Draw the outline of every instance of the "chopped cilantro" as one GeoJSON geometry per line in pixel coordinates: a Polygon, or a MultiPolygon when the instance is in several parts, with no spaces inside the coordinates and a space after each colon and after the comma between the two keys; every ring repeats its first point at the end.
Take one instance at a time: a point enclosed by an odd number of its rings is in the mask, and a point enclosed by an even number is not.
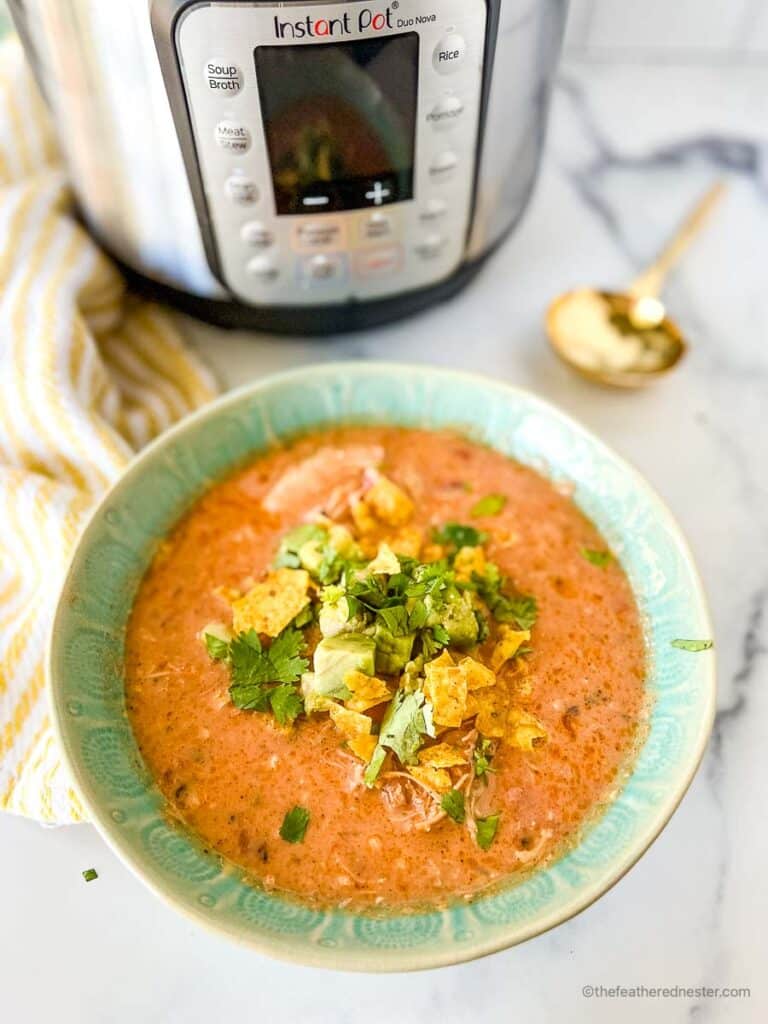
{"type": "Polygon", "coordinates": [[[473,583],[476,587],[478,595],[484,600],[495,619],[503,623],[515,622],[520,630],[530,629],[535,622],[538,614],[537,604],[534,597],[518,593],[510,595],[503,591],[510,583],[493,563],[489,563],[483,576],[473,574],[473,583]]]}
{"type": "MultiPolygon", "coordinates": [[[[243,710],[264,711],[271,703],[271,690],[267,684],[291,684],[296,682],[307,668],[309,663],[300,653],[304,646],[304,636],[299,630],[288,627],[265,649],[262,645],[258,635],[254,630],[239,634],[230,644],[229,656],[232,668],[230,696],[235,706],[243,710]]],[[[296,702],[290,701],[284,690],[272,706],[281,724],[294,720],[290,716],[296,702]]]]}
{"type": "Polygon", "coordinates": [[[230,698],[234,706],[242,710],[264,712],[269,706],[269,700],[270,688],[267,684],[260,682],[231,683],[229,691],[230,698]]]}
{"type": "Polygon", "coordinates": [[[303,842],[310,818],[310,812],[301,806],[294,806],[285,816],[283,822],[279,830],[280,837],[285,841],[294,844],[303,842]]]}
{"type": "Polygon", "coordinates": [[[377,620],[381,622],[393,637],[403,637],[408,635],[411,631],[409,623],[409,616],[404,605],[380,609],[377,613],[377,620]]]}
{"type": "Polygon", "coordinates": [[[453,789],[444,794],[441,800],[441,807],[450,818],[458,824],[464,824],[466,817],[465,804],[465,800],[463,792],[453,789]]]}
{"type": "Polygon", "coordinates": [[[95,868],[90,868],[82,871],[82,877],[86,882],[90,882],[97,879],[99,877],[97,872],[95,868]]]}
{"type": "Polygon", "coordinates": [[[419,598],[415,600],[408,617],[408,627],[410,631],[415,631],[424,627],[426,623],[429,614],[426,605],[422,599],[419,598]]]}
{"type": "Polygon", "coordinates": [[[451,639],[449,633],[442,625],[438,623],[432,629],[432,634],[435,641],[440,645],[445,646],[449,644],[451,639]]]}
{"type": "Polygon", "coordinates": [[[208,653],[211,658],[218,661],[225,660],[229,657],[230,646],[229,642],[218,637],[210,633],[205,633],[203,639],[208,653]]]}
{"type": "Polygon", "coordinates": [[[493,744],[488,738],[481,738],[478,742],[473,753],[474,773],[477,778],[487,778],[488,773],[496,771],[491,766],[491,762],[493,754],[493,744]]]}
{"type": "Polygon", "coordinates": [[[450,643],[450,637],[446,629],[440,623],[429,629],[425,629],[421,634],[422,653],[425,659],[430,660],[437,655],[439,651],[450,643]]]}
{"type": "Polygon", "coordinates": [[[485,818],[480,818],[476,819],[476,825],[477,829],[476,836],[478,845],[483,851],[487,851],[490,847],[494,840],[497,832],[500,820],[500,814],[496,813],[485,818]]]}
{"type": "Polygon", "coordinates": [[[581,553],[584,558],[593,565],[599,568],[605,568],[612,562],[613,557],[610,551],[604,550],[598,550],[586,548],[582,548],[581,553]]]}
{"type": "Polygon", "coordinates": [[[427,702],[423,692],[419,690],[407,693],[403,690],[398,690],[388,708],[381,725],[379,737],[379,746],[391,749],[404,764],[414,763],[418,751],[422,745],[424,735],[432,735],[434,731],[432,724],[431,705],[427,702]]]}
{"type": "Polygon", "coordinates": [[[473,527],[453,522],[448,522],[440,529],[434,529],[433,534],[434,540],[438,543],[452,546],[458,549],[465,547],[475,547],[484,543],[488,538],[488,534],[473,527]]]}
{"type": "Polygon", "coordinates": [[[712,649],[714,645],[714,640],[708,640],[673,639],[670,644],[675,648],[695,653],[712,649]]]}
{"type": "Polygon", "coordinates": [[[501,494],[490,494],[480,499],[470,510],[470,514],[473,518],[490,517],[498,515],[505,508],[507,501],[506,496],[501,494]]]}
{"type": "Polygon", "coordinates": [[[304,649],[305,643],[302,633],[289,627],[274,639],[267,652],[267,657],[274,673],[271,680],[278,682],[295,682],[308,667],[308,661],[300,656],[300,652],[304,649]]]}
{"type": "Polygon", "coordinates": [[[475,608],[474,613],[478,628],[478,636],[477,643],[481,644],[488,638],[490,631],[486,616],[476,609],[475,608]]]}
{"type": "Polygon", "coordinates": [[[284,726],[292,724],[298,716],[304,709],[303,699],[294,685],[283,683],[269,690],[269,699],[272,710],[278,723],[284,726]]]}
{"type": "Polygon", "coordinates": [[[375,749],[370,761],[365,771],[363,776],[365,784],[368,788],[372,787],[377,779],[386,756],[386,750],[379,744],[375,749]]]}

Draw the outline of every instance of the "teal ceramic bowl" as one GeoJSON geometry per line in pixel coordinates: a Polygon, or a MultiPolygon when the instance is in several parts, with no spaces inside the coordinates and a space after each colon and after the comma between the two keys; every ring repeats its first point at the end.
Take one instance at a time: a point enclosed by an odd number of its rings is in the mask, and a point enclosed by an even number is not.
{"type": "Polygon", "coordinates": [[[228,395],[175,427],[141,454],[103,500],[79,541],[57,609],[50,646],[49,682],[55,725],[64,755],[93,822],[120,857],[160,897],[201,924],[264,953],[297,963],[366,971],[418,969],[456,963],[508,947],[563,922],[598,898],[632,866],[666,824],[694,775],[710,732],[715,702],[714,653],[692,653],[671,647],[673,638],[710,638],[712,632],[702,588],[685,542],[669,512],[639,475],[582,427],[534,396],[478,376],[412,366],[354,363],[317,366],[274,376],[228,395]],[[157,545],[185,510],[213,483],[275,442],[307,429],[349,421],[459,428],[574,490],[574,500],[605,536],[626,569],[644,618],[650,662],[648,684],[653,700],[650,731],[626,786],[575,849],[544,870],[483,898],[429,913],[374,916],[340,910],[320,910],[265,893],[245,881],[241,869],[202,849],[194,838],[172,827],[164,814],[164,800],[142,763],[125,714],[122,672],[125,627],[136,589],[157,545]]]}

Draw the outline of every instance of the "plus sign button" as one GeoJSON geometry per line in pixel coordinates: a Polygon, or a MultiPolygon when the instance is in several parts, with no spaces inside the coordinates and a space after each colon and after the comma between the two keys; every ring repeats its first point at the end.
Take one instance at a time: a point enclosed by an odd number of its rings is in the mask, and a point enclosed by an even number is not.
{"type": "Polygon", "coordinates": [[[379,206],[383,204],[391,195],[391,189],[387,187],[380,181],[375,181],[365,195],[366,200],[374,205],[379,206]]]}

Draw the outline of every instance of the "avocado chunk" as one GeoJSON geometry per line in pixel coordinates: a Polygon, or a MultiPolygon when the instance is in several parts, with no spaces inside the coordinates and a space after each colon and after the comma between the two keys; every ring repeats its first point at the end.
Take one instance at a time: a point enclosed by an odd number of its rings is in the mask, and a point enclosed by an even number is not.
{"type": "Polygon", "coordinates": [[[440,625],[448,632],[450,645],[459,648],[468,648],[475,645],[478,641],[479,628],[477,619],[475,615],[470,595],[466,592],[462,593],[457,592],[448,597],[444,604],[437,609],[431,610],[427,621],[429,625],[440,625]]]}
{"type": "Polygon", "coordinates": [[[322,560],[322,549],[327,540],[328,532],[324,527],[314,524],[305,524],[295,528],[285,535],[281,543],[274,563],[276,567],[304,568],[312,574],[317,568],[322,560]]]}
{"type": "Polygon", "coordinates": [[[376,652],[375,661],[375,670],[380,673],[389,675],[401,672],[411,658],[415,634],[410,634],[403,636],[394,636],[389,629],[381,623],[377,623],[374,636],[376,652]]]}
{"type": "Polygon", "coordinates": [[[370,676],[375,674],[375,663],[376,647],[373,638],[357,634],[346,634],[338,636],[325,638],[318,643],[314,653],[314,671],[304,676],[302,680],[302,689],[307,710],[312,711],[317,704],[323,704],[318,698],[334,698],[345,699],[351,695],[344,683],[345,675],[356,670],[370,676]]]}

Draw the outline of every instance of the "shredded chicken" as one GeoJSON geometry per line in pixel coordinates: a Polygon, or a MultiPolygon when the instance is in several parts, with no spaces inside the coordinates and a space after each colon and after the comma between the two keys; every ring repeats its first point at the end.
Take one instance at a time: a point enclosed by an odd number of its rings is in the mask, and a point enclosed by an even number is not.
{"type": "Polygon", "coordinates": [[[383,459],[385,453],[379,445],[351,445],[344,448],[324,447],[297,465],[288,468],[273,486],[261,502],[269,513],[278,513],[297,507],[322,511],[333,517],[343,510],[352,494],[361,487],[363,472],[377,466],[383,459]]]}

